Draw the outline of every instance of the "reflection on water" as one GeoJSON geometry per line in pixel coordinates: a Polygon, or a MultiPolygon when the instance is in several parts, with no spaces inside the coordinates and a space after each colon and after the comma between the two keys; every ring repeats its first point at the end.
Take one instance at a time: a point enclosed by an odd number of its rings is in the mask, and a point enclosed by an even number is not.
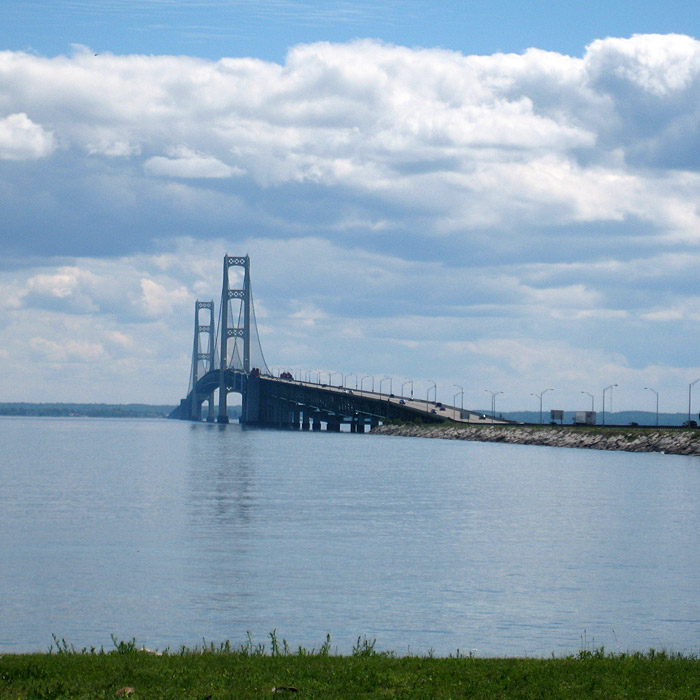
{"type": "Polygon", "coordinates": [[[248,630],[261,642],[273,628],[293,645],[318,646],[329,632],[339,651],[348,651],[359,634],[378,639],[378,646],[404,652],[446,654],[474,649],[481,655],[571,653],[585,642],[615,650],[658,648],[697,652],[700,623],[700,544],[700,460],[693,458],[358,435],[281,432],[166,421],[0,418],[0,532],[0,562],[0,650],[44,649],[54,633],[77,645],[110,645],[110,634],[162,648],[222,641],[243,642],[248,630]]]}

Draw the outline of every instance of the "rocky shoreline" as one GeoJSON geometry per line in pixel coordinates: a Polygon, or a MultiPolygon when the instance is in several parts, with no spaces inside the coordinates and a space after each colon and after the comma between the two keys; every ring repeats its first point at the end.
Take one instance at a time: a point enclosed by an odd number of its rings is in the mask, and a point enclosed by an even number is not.
{"type": "Polygon", "coordinates": [[[655,428],[607,428],[587,429],[553,426],[549,427],[509,425],[501,426],[463,426],[451,424],[428,425],[416,424],[404,424],[398,425],[386,424],[373,429],[372,434],[433,438],[532,445],[637,452],[653,452],[686,455],[700,455],[700,430],[667,430],[655,428]]]}

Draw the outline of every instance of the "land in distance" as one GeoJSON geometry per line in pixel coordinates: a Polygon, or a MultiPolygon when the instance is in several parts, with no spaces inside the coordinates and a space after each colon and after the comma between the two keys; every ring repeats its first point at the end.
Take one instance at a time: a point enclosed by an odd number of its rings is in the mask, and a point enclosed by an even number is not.
{"type": "MultiPolygon", "coordinates": [[[[109,418],[114,417],[125,418],[166,418],[176,406],[170,405],[125,404],[59,403],[38,403],[22,402],[20,403],[0,403],[0,415],[7,416],[71,417],[90,417],[109,418]]],[[[240,414],[240,406],[233,406],[228,408],[228,414],[230,419],[237,419],[240,414]]]]}

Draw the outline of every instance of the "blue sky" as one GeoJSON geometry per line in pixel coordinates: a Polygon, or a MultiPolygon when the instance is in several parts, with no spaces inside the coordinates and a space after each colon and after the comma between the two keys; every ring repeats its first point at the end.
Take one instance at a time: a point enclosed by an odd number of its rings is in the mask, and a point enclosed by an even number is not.
{"type": "Polygon", "coordinates": [[[462,1],[381,0],[316,2],[309,0],[120,0],[5,0],[0,40],[5,49],[36,51],[45,56],[69,52],[71,44],[83,44],[101,52],[187,55],[215,59],[225,56],[250,56],[281,63],[291,45],[320,41],[345,42],[360,38],[374,38],[408,47],[439,47],[469,54],[518,53],[533,47],[581,57],[586,46],[595,39],[645,33],[680,33],[698,36],[699,18],[695,2],[563,2],[554,0],[462,1]]]}
{"type": "Polygon", "coordinates": [[[262,343],[271,366],[412,378],[420,395],[436,380],[440,398],[451,401],[456,385],[465,386],[465,406],[488,406],[487,389],[498,390],[502,410],[539,407],[533,395],[548,387],[549,408],[589,408],[588,390],[601,408],[602,387],[615,383],[614,408],[654,408],[648,385],[659,390],[661,411],[687,411],[688,384],[700,376],[700,295],[696,278],[700,256],[700,21],[691,3],[588,3],[248,2],[87,1],[9,2],[0,8],[0,293],[5,301],[0,308],[0,400],[176,403],[187,386],[194,300],[219,297],[221,255],[250,253],[262,343]]]}

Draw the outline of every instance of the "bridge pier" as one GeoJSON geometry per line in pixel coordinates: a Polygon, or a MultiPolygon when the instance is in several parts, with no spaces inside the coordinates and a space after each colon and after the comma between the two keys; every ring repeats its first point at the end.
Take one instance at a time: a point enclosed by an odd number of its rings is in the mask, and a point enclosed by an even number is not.
{"type": "Polygon", "coordinates": [[[283,406],[278,403],[276,403],[274,407],[274,423],[280,428],[284,427],[284,413],[283,406]]]}
{"type": "Polygon", "coordinates": [[[271,423],[279,428],[282,427],[282,410],[280,405],[276,403],[272,407],[272,418],[271,423]]]}
{"type": "Polygon", "coordinates": [[[314,412],[312,418],[312,430],[315,431],[320,431],[321,429],[321,416],[319,412],[314,412]]]}
{"type": "Polygon", "coordinates": [[[365,416],[361,414],[355,414],[353,421],[353,425],[355,429],[353,432],[360,433],[365,433],[365,416]]]}
{"type": "Polygon", "coordinates": [[[302,411],[301,424],[301,431],[310,431],[310,413],[308,408],[304,408],[302,411]]]}
{"type": "Polygon", "coordinates": [[[266,408],[261,405],[260,390],[260,381],[258,376],[248,375],[242,380],[241,392],[242,398],[242,413],[239,422],[243,424],[255,425],[265,421],[264,413],[266,408]]]}
{"type": "Polygon", "coordinates": [[[338,416],[329,416],[327,423],[327,432],[340,432],[340,420],[338,416]]]}
{"type": "Polygon", "coordinates": [[[299,423],[299,415],[297,407],[289,402],[284,400],[280,401],[279,400],[274,403],[275,423],[277,426],[283,429],[298,429],[299,423]]]}
{"type": "Polygon", "coordinates": [[[208,396],[208,412],[206,421],[209,423],[212,423],[216,421],[216,408],[214,396],[214,391],[208,396]]]}

